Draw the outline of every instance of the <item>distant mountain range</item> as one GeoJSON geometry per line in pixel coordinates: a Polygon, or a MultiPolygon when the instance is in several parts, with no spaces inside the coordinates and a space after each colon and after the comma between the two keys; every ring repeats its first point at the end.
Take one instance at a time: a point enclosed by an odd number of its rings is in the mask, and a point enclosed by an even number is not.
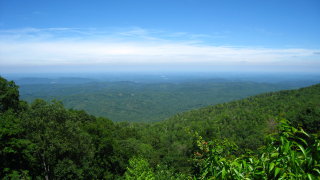
{"type": "Polygon", "coordinates": [[[49,101],[55,99],[62,101],[66,107],[76,109],[82,109],[93,115],[107,117],[115,121],[148,122],[160,121],[178,113],[215,104],[227,102],[266,92],[303,87],[307,85],[314,84],[315,80],[303,81],[289,81],[274,83],[268,83],[249,81],[217,78],[191,80],[183,79],[172,82],[144,82],[122,81],[108,82],[97,79],[83,78],[67,78],[24,78],[15,80],[20,87],[21,98],[30,102],[37,98],[41,98],[49,101]]]}

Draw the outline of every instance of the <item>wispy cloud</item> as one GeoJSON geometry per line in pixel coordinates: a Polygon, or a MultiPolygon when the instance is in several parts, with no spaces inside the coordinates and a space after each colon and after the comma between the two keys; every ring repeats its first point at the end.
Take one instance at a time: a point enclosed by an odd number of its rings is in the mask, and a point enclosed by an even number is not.
{"type": "Polygon", "coordinates": [[[208,38],[212,35],[191,34],[184,32],[175,32],[171,33],[163,31],[151,30],[136,27],[128,29],[111,29],[105,30],[89,29],[67,28],[49,28],[43,29],[33,28],[0,30],[0,66],[29,65],[106,65],[110,64],[115,65],[146,65],[168,64],[183,65],[187,64],[220,65],[268,65],[272,64],[286,66],[309,64],[319,67],[319,49],[286,49],[288,48],[280,49],[249,47],[222,46],[214,46],[204,40],[208,38]]]}

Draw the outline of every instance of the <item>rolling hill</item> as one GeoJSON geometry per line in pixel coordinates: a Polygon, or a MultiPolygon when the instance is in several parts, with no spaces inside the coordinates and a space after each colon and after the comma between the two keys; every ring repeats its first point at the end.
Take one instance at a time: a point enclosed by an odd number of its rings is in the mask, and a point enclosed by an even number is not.
{"type": "Polygon", "coordinates": [[[20,80],[20,93],[23,100],[30,102],[37,98],[48,100],[56,99],[63,102],[66,107],[81,110],[85,110],[92,115],[106,117],[116,121],[143,122],[151,122],[160,121],[181,112],[216,104],[227,102],[266,92],[275,91],[294,88],[304,86],[300,84],[292,84],[291,82],[275,83],[264,83],[245,81],[236,81],[220,79],[198,80],[175,83],[171,82],[143,83],[139,83],[130,81],[110,82],[101,82],[97,81],[87,82],[87,79],[77,79],[75,81],[69,79],[58,79],[54,80],[42,79],[36,79],[30,84],[26,84],[27,80],[20,80]]]}
{"type": "Polygon", "coordinates": [[[39,99],[30,104],[20,100],[18,88],[14,83],[0,77],[0,177],[6,179],[15,178],[52,179],[56,178],[81,179],[129,179],[138,175],[143,179],[150,176],[154,179],[207,179],[201,177],[221,177],[225,176],[240,177],[254,177],[258,179],[280,177],[307,177],[316,178],[320,176],[319,170],[320,94],[320,84],[294,90],[286,90],[266,93],[242,99],[192,110],[177,114],[163,121],[151,123],[115,122],[105,118],[92,116],[81,110],[66,109],[62,104],[56,101],[49,102],[39,99]],[[271,136],[273,141],[264,141],[271,136]]]}
{"type": "Polygon", "coordinates": [[[148,136],[146,142],[150,142],[157,145],[153,148],[157,149],[157,157],[163,157],[160,161],[166,161],[170,164],[174,164],[175,167],[183,169],[182,163],[187,168],[190,164],[186,164],[188,157],[193,153],[190,149],[194,149],[194,133],[196,132],[206,140],[219,139],[227,139],[237,144],[240,148],[239,153],[245,152],[247,149],[256,150],[264,144],[265,137],[269,134],[277,132],[277,125],[280,119],[287,119],[297,127],[303,127],[307,132],[314,133],[319,133],[320,129],[320,84],[295,90],[287,90],[267,93],[243,99],[193,110],[175,115],[168,119],[148,126],[148,128],[142,128],[142,137],[148,136]]]}

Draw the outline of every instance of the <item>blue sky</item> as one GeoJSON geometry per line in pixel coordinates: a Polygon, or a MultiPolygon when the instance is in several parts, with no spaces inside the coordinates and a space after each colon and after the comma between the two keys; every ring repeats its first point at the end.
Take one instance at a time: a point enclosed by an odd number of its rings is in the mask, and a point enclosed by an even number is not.
{"type": "Polygon", "coordinates": [[[37,71],[42,72],[63,70],[64,71],[104,71],[126,67],[125,69],[173,69],[219,70],[268,71],[319,71],[320,65],[320,1],[316,0],[217,0],[109,0],[102,1],[76,0],[30,0],[26,1],[16,0],[0,0],[0,72],[12,72],[37,71]]]}

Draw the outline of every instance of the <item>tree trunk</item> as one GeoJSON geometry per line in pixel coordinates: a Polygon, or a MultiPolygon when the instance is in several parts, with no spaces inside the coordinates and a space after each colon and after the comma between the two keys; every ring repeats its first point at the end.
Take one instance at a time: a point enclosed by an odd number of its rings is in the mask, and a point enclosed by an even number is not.
{"type": "Polygon", "coordinates": [[[42,155],[42,160],[44,168],[45,174],[45,180],[49,180],[49,167],[47,167],[47,165],[45,161],[44,155],[42,155]]]}

